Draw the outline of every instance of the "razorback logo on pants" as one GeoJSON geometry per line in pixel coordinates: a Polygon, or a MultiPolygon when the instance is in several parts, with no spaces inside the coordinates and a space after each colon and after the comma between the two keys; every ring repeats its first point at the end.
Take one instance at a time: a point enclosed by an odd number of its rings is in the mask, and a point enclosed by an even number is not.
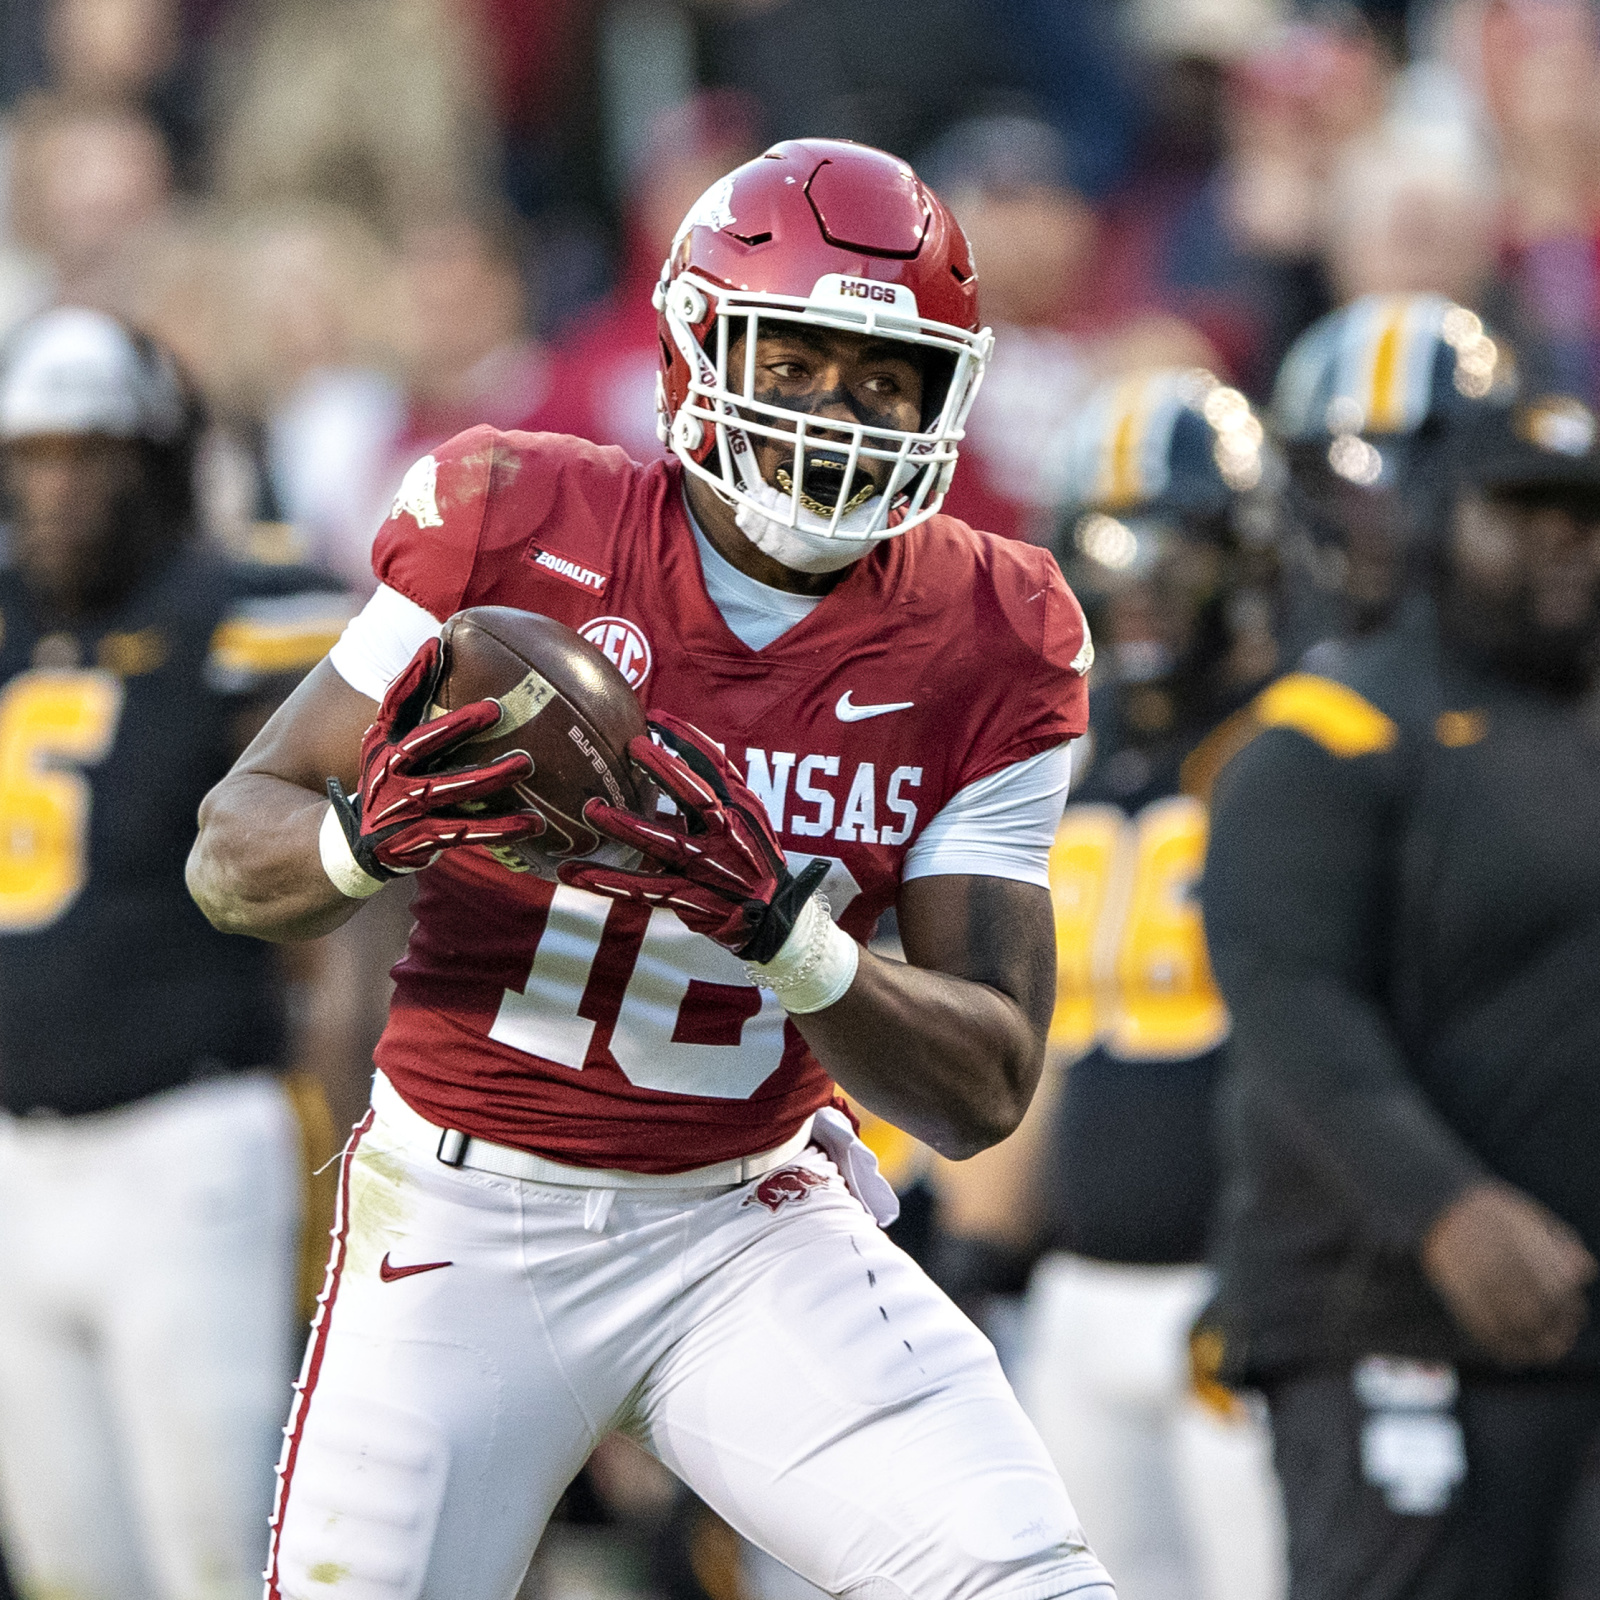
{"type": "Polygon", "coordinates": [[[786,1204],[803,1202],[813,1188],[827,1185],[827,1177],[804,1167],[787,1167],[779,1170],[762,1179],[753,1192],[740,1203],[743,1208],[759,1203],[775,1214],[786,1204]]]}

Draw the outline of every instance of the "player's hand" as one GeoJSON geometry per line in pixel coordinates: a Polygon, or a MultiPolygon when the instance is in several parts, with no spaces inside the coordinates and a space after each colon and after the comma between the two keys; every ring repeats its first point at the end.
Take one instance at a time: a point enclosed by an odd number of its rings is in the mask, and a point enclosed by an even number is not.
{"type": "Polygon", "coordinates": [[[797,876],[791,873],[764,806],[717,745],[690,723],[660,712],[648,724],[661,742],[640,735],[628,743],[628,756],[677,804],[678,817],[648,818],[590,799],[584,810],[585,820],[606,836],[643,852],[647,870],[634,872],[580,863],[563,864],[558,871],[564,883],[614,898],[672,908],[686,925],[748,961],[769,962],[787,940],[801,909],[827,873],[827,862],[814,860],[797,876]]]}
{"type": "Polygon", "coordinates": [[[337,778],[327,780],[330,799],[357,867],[372,880],[382,881],[426,867],[443,850],[463,845],[495,844],[544,832],[545,821],[534,812],[495,817],[464,814],[458,808],[486,798],[532,772],[532,761],[520,751],[488,764],[437,769],[438,759],[460,742],[494,726],[502,714],[498,703],[490,698],[425,721],[443,666],[439,639],[427,640],[389,689],[362,742],[360,778],[356,795],[346,795],[337,778]]]}
{"type": "Polygon", "coordinates": [[[1572,1347],[1588,1314],[1583,1289],[1595,1276],[1598,1264],[1572,1228],[1529,1196],[1502,1182],[1485,1180],[1467,1189],[1434,1222],[1423,1242],[1422,1261],[1427,1276],[1463,1329],[1501,1363],[1514,1368],[1557,1361],[1572,1347]]]}

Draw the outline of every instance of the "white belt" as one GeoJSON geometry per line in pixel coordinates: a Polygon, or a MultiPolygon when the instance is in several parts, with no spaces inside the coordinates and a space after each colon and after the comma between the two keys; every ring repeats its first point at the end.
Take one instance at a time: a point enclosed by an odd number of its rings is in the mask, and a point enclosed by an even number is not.
{"type": "Polygon", "coordinates": [[[386,1137],[392,1138],[396,1147],[418,1159],[434,1159],[453,1168],[467,1168],[516,1179],[585,1188],[608,1189],[673,1189],[727,1187],[749,1182],[792,1161],[811,1141],[814,1117],[808,1116],[797,1132],[780,1146],[735,1159],[670,1174],[644,1173],[619,1169],[595,1169],[567,1165],[431,1123],[408,1105],[381,1071],[374,1076],[372,1104],[386,1137]]]}

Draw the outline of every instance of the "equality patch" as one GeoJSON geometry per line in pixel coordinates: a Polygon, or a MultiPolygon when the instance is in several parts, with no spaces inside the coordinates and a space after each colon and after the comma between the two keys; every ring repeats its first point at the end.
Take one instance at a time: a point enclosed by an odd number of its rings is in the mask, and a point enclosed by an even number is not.
{"type": "Polygon", "coordinates": [[[603,594],[609,580],[609,574],[589,567],[573,559],[531,544],[523,557],[537,568],[592,595],[603,594]]]}

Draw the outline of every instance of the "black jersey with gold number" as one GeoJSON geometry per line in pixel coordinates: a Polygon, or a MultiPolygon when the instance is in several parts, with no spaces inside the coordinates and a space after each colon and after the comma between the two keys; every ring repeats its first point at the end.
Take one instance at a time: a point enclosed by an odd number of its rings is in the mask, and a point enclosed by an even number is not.
{"type": "Polygon", "coordinates": [[[0,1103],[11,1112],[97,1112],[199,1077],[277,1062],[285,1035],[272,950],[256,941],[227,937],[212,929],[185,891],[184,869],[199,800],[230,766],[245,716],[327,652],[350,610],[335,584],[303,569],[237,566],[191,549],[175,554],[110,612],[60,627],[44,617],[14,571],[0,571],[0,1103]]]}
{"type": "Polygon", "coordinates": [[[1230,1021],[1210,966],[1196,891],[1206,850],[1207,812],[1203,796],[1213,751],[1229,739],[1231,704],[1182,707],[1149,687],[1108,685],[1094,700],[1093,751],[1058,830],[1050,861],[1058,960],[1057,1002],[1049,1037],[1052,1053],[1070,1063],[1053,1126],[1046,1213],[1051,1244],[1099,1260],[1174,1265],[1203,1258],[1216,1183],[1211,1124],[1213,1093],[1230,1021]]]}

